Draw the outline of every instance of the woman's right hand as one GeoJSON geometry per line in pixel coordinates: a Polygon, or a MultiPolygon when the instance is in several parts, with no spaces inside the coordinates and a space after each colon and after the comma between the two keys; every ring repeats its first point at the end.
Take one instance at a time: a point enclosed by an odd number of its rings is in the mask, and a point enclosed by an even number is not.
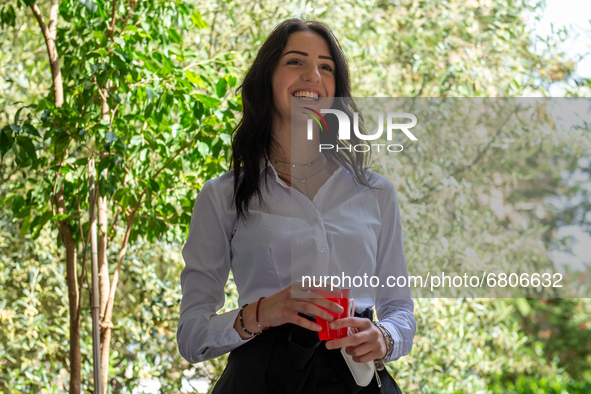
{"type": "Polygon", "coordinates": [[[341,288],[335,288],[331,291],[329,287],[308,287],[304,288],[301,281],[296,281],[289,286],[278,292],[262,300],[259,309],[259,323],[264,327],[269,326],[273,327],[288,323],[292,323],[307,329],[315,331],[321,331],[321,326],[297,314],[301,312],[320,317],[328,321],[334,320],[334,318],[327,310],[337,314],[343,313],[343,309],[340,305],[321,296],[310,292],[309,290],[319,290],[339,294],[341,288]]]}
{"type": "MultiPolygon", "coordinates": [[[[289,286],[278,292],[261,300],[259,307],[259,324],[263,327],[272,327],[281,325],[287,323],[291,323],[313,331],[320,331],[322,326],[301,316],[297,313],[301,312],[320,317],[328,321],[334,320],[334,318],[327,310],[339,315],[344,311],[340,305],[321,296],[310,292],[309,290],[320,290],[337,294],[340,292],[340,288],[333,288],[332,292],[330,288],[322,287],[303,287],[301,281],[296,281],[289,286]]],[[[244,311],[244,324],[249,331],[256,328],[256,303],[252,303],[247,306],[244,311]]],[[[243,338],[251,337],[238,330],[239,324],[237,318],[237,329],[243,338]]]]}

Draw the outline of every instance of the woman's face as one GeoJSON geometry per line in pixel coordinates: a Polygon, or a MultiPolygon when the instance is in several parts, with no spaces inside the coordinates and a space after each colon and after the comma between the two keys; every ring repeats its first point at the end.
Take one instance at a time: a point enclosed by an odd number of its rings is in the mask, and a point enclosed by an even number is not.
{"type": "Polygon", "coordinates": [[[335,94],[335,63],[331,55],[329,47],[325,40],[319,35],[310,31],[300,31],[291,34],[288,38],[287,44],[280,57],[272,78],[275,113],[283,123],[290,120],[291,106],[291,98],[296,97],[301,106],[330,108],[335,94]],[[331,97],[330,102],[327,102],[326,97],[331,97]]]}

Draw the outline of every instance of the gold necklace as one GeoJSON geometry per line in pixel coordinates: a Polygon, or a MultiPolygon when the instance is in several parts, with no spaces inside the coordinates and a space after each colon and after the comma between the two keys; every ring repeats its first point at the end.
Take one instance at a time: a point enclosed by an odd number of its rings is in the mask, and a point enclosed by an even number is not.
{"type": "MultiPolygon", "coordinates": [[[[300,178],[293,176],[293,175],[282,172],[276,169],[276,171],[280,174],[287,176],[291,176],[290,177],[295,179],[298,180],[304,184],[306,184],[306,182],[307,180],[323,171],[326,166],[328,162],[328,159],[324,164],[322,168],[313,174],[305,178],[300,178]]],[[[318,160],[317,158],[315,161],[318,160]]]]}
{"type": "Polygon", "coordinates": [[[295,168],[297,166],[311,166],[317,161],[322,158],[323,155],[321,153],[316,159],[310,162],[302,164],[285,161],[274,159],[274,164],[275,164],[279,163],[290,164],[292,168],[295,168]]]}

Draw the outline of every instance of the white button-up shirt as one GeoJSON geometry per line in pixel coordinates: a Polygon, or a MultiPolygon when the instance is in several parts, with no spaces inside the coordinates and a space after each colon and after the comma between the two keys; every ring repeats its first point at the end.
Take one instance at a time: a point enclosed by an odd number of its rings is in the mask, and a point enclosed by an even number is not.
{"type": "Polygon", "coordinates": [[[410,353],[416,328],[414,305],[408,289],[394,289],[386,285],[387,277],[409,276],[404,255],[400,211],[393,184],[381,175],[367,171],[373,190],[357,184],[342,164],[319,190],[312,200],[283,182],[268,162],[267,185],[262,181],[263,205],[254,198],[250,201],[248,221],[236,220],[236,212],[232,199],[234,177],[232,170],[221,176],[207,181],[196,198],[188,239],[182,252],[186,265],[181,275],[182,299],[177,341],[181,355],[191,363],[201,362],[224,354],[249,341],[241,338],[233,325],[240,309],[218,314],[225,301],[224,287],[232,270],[239,297],[239,304],[255,302],[262,296],[270,296],[305,276],[316,278],[333,275],[343,279],[376,275],[380,282],[360,285],[359,280],[341,284],[342,288],[351,287],[351,298],[355,298],[355,308],[358,312],[375,305],[378,318],[395,340],[390,362],[410,353]]]}

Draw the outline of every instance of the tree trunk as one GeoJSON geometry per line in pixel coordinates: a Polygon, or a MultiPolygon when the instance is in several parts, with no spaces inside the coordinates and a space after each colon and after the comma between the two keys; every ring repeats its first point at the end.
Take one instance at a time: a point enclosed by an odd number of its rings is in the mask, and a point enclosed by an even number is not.
{"type": "MultiPolygon", "coordinates": [[[[81,386],[81,360],[80,337],[80,314],[78,313],[80,300],[80,295],[78,291],[77,264],[77,247],[71,231],[69,219],[58,221],[58,228],[61,240],[66,250],[66,277],[68,289],[70,324],[70,381],[69,394],[80,394],[81,386]]],[[[57,26],[59,6],[57,0],[52,0],[49,13],[49,22],[47,25],[37,4],[32,4],[30,7],[38,23],[45,40],[52,77],[55,108],[60,108],[64,102],[63,85],[56,43],[57,37],[57,26]]],[[[64,197],[64,190],[63,186],[52,196],[58,214],[68,214],[64,197]]],[[[65,159],[65,154],[59,159],[56,153],[56,162],[65,159]]]]}
{"type": "MultiPolygon", "coordinates": [[[[106,197],[98,197],[98,224],[99,228],[98,245],[99,290],[100,309],[100,321],[104,323],[104,315],[109,295],[110,285],[108,262],[106,250],[108,241],[107,236],[108,227],[107,222],[107,202],[106,197]]],[[[101,327],[101,386],[104,394],[106,390],[108,380],[109,354],[109,348],[111,332],[110,328],[101,327]]]]}
{"type": "MultiPolygon", "coordinates": [[[[66,249],[66,279],[68,288],[70,327],[70,381],[69,394],[79,394],[81,389],[81,360],[80,337],[80,316],[78,312],[79,299],[77,275],[77,250],[68,219],[58,222],[60,238],[66,249]]],[[[55,195],[54,199],[57,209],[57,214],[67,214],[65,203],[63,186],[55,195]]]]}
{"type": "MultiPolygon", "coordinates": [[[[101,334],[101,382],[102,394],[107,394],[109,371],[109,360],[111,331],[112,325],[109,319],[105,321],[105,315],[110,292],[110,283],[108,263],[106,250],[108,242],[107,207],[107,199],[99,194],[98,203],[98,214],[99,236],[98,254],[99,274],[100,308],[101,334]]],[[[101,96],[101,118],[106,121],[110,121],[110,109],[106,99],[108,96],[108,89],[104,89],[104,93],[101,96]]]]}

